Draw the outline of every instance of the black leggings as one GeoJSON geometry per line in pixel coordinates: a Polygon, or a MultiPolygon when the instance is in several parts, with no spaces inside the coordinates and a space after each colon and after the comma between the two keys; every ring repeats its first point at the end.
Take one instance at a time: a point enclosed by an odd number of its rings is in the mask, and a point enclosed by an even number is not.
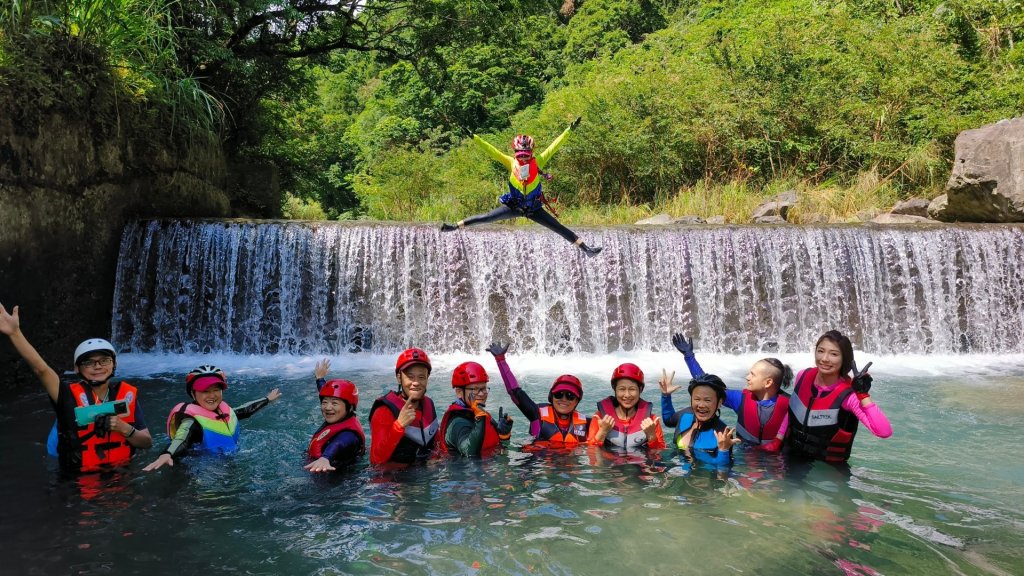
{"type": "Polygon", "coordinates": [[[470,217],[462,221],[464,226],[496,222],[517,217],[525,217],[555,232],[571,243],[575,243],[578,239],[577,235],[562,224],[542,207],[531,213],[525,213],[511,208],[503,204],[490,212],[470,217]]]}

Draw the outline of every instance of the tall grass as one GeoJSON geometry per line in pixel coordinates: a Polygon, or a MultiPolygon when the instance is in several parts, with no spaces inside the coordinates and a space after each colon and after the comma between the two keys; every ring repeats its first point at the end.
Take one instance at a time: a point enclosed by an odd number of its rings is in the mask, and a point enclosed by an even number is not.
{"type": "Polygon", "coordinates": [[[94,49],[109,69],[122,90],[137,101],[149,101],[167,105],[171,111],[172,130],[177,119],[185,119],[203,128],[215,130],[223,123],[225,107],[217,99],[203,89],[199,82],[183,73],[178,60],[178,37],[173,25],[170,10],[178,0],[73,0],[58,2],[23,0],[13,0],[0,7],[0,44],[32,41],[32,37],[42,35],[66,39],[94,49]]]}

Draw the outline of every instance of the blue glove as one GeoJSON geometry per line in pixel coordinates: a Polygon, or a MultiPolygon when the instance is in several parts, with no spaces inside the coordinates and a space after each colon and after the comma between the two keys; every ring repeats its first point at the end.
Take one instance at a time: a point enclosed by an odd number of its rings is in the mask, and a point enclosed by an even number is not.
{"type": "Polygon", "coordinates": [[[688,338],[680,333],[675,333],[672,338],[673,345],[685,356],[689,356],[693,355],[693,351],[692,338],[688,338]]]}
{"type": "Polygon", "coordinates": [[[492,342],[485,350],[491,353],[496,358],[503,357],[509,348],[509,344],[502,344],[498,342],[492,342]]]}
{"type": "Polygon", "coordinates": [[[862,370],[858,371],[855,361],[852,365],[853,374],[854,374],[851,387],[858,397],[863,397],[868,395],[873,379],[871,375],[867,372],[873,362],[869,362],[862,370]]]}
{"type": "Polygon", "coordinates": [[[505,441],[510,439],[513,422],[512,417],[504,413],[503,408],[499,407],[498,416],[495,425],[500,440],[505,441]]]}

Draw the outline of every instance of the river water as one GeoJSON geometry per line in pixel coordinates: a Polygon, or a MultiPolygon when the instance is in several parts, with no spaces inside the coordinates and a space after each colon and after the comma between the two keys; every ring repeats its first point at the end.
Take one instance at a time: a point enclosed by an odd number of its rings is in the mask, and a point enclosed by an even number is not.
{"type": "MultiPolygon", "coordinates": [[[[893,422],[894,437],[882,441],[860,429],[848,470],[821,464],[795,469],[777,456],[739,451],[729,471],[688,466],[669,450],[648,456],[619,456],[589,448],[570,453],[528,453],[518,449],[526,440],[526,423],[494,380],[489,408],[503,407],[517,415],[511,449],[489,460],[439,461],[399,471],[378,471],[361,462],[345,473],[313,478],[301,468],[304,449],[320,421],[312,373],[317,356],[133,353],[119,357],[118,376],[136,383],[156,445],[120,474],[62,480],[42,444],[53,417],[42,391],[0,397],[0,437],[4,438],[0,490],[6,497],[0,530],[4,574],[12,574],[609,574],[1021,574],[1024,570],[1024,449],[1019,442],[1024,421],[1024,355],[858,355],[858,361],[875,360],[873,396],[893,422]],[[163,422],[172,405],[184,399],[182,375],[196,364],[217,363],[229,373],[228,403],[239,404],[280,386],[283,397],[243,423],[242,451],[230,457],[191,457],[173,468],[147,474],[140,471],[167,443],[163,422]]],[[[649,375],[644,397],[658,403],[655,377],[664,368],[685,371],[679,354],[516,355],[513,348],[508,360],[529,393],[540,401],[556,374],[572,371],[584,380],[586,412],[610,390],[606,379],[617,362],[637,361],[649,375]]],[[[332,376],[353,379],[361,389],[359,416],[364,423],[372,400],[393,385],[394,354],[332,354],[332,376]]],[[[498,378],[489,355],[437,355],[429,392],[440,407],[451,401],[450,372],[458,362],[476,358],[498,378]]],[[[736,388],[756,355],[704,354],[701,363],[736,388]]],[[[809,365],[810,353],[781,355],[797,369],[809,365]]],[[[686,403],[685,394],[676,393],[677,409],[686,403]]]]}

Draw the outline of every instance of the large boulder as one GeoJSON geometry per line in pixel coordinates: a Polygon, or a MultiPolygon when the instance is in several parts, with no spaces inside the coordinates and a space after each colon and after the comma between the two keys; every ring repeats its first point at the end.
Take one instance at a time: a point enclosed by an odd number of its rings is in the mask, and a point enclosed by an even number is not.
{"type": "Polygon", "coordinates": [[[943,221],[982,222],[1024,222],[1024,116],[960,133],[955,142],[955,159],[951,176],[945,188],[944,207],[940,197],[933,202],[928,211],[930,216],[943,221]]]}

